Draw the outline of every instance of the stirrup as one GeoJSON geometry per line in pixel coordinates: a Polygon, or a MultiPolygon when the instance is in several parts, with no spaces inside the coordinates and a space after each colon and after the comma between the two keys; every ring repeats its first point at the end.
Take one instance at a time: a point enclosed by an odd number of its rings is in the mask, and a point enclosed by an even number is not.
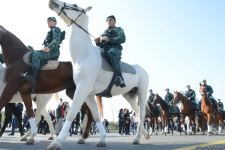
{"type": "Polygon", "coordinates": [[[28,81],[32,81],[32,78],[30,74],[28,73],[30,72],[24,72],[26,73],[21,73],[20,79],[23,80],[28,81]]]}
{"type": "Polygon", "coordinates": [[[120,86],[122,88],[126,86],[121,76],[116,76],[114,79],[114,83],[116,86],[120,86]]]}

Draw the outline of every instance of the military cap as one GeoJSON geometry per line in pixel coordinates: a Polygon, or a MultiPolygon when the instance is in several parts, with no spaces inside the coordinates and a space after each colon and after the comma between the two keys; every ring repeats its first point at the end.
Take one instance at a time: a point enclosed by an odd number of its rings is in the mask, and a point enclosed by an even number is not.
{"type": "Polygon", "coordinates": [[[48,21],[51,20],[56,22],[56,18],[54,17],[48,17],[47,19],[48,21]]]}
{"type": "Polygon", "coordinates": [[[202,84],[206,84],[208,82],[204,79],[202,82],[202,84]]]}
{"type": "Polygon", "coordinates": [[[169,91],[169,88],[166,88],[165,91],[169,91]]]}
{"type": "Polygon", "coordinates": [[[116,19],[114,15],[111,15],[107,17],[106,20],[107,21],[110,19],[114,19],[116,22],[116,19]]]}

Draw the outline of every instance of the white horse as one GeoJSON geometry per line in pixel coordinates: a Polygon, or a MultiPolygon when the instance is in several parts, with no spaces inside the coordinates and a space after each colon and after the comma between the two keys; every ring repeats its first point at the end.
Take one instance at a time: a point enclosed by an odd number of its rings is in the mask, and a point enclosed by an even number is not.
{"type": "MultiPolygon", "coordinates": [[[[36,124],[38,124],[41,119],[41,115],[43,115],[49,126],[50,131],[50,135],[48,139],[48,140],[52,140],[55,133],[55,131],[52,123],[51,118],[46,109],[46,106],[52,97],[58,100],[58,94],[32,94],[32,100],[35,96],[36,98],[36,102],[35,102],[37,106],[35,118],[36,124]]],[[[5,68],[0,62],[0,95],[1,95],[5,86],[4,80],[4,76],[5,68]]],[[[31,135],[30,129],[21,139],[22,141],[27,140],[26,143],[29,144],[33,144],[34,142],[34,138],[35,134],[33,135],[31,135]]],[[[14,103],[23,102],[21,97],[20,97],[19,93],[18,93],[14,95],[10,102],[10,103],[14,103]]]]}
{"type": "MultiPolygon", "coordinates": [[[[88,17],[86,14],[87,11],[91,10],[92,6],[84,9],[74,4],[70,4],[57,0],[49,0],[49,7],[60,16],[67,25],[71,25],[72,29],[70,40],[70,52],[72,57],[73,69],[73,78],[76,85],[76,89],[71,107],[66,117],[65,123],[58,137],[54,139],[52,143],[48,147],[49,150],[61,149],[61,143],[65,140],[68,135],[68,132],[73,119],[74,119],[82,104],[86,102],[90,104],[90,108],[97,127],[100,133],[100,141],[96,146],[105,146],[105,139],[106,133],[103,125],[100,119],[95,100],[93,95],[100,93],[106,89],[110,82],[113,76],[113,72],[102,70],[102,59],[99,48],[93,45],[90,37],[88,33],[88,17]]],[[[113,86],[111,92],[112,95],[123,95],[125,99],[129,102],[133,110],[138,113],[139,121],[138,128],[136,136],[132,144],[139,144],[140,142],[141,134],[143,133],[147,139],[150,137],[148,133],[144,128],[145,107],[147,102],[147,95],[149,79],[147,72],[144,69],[137,65],[133,66],[137,74],[123,73],[124,80],[127,86],[123,88],[113,86]],[[138,95],[138,102],[135,100],[138,95]]]]}

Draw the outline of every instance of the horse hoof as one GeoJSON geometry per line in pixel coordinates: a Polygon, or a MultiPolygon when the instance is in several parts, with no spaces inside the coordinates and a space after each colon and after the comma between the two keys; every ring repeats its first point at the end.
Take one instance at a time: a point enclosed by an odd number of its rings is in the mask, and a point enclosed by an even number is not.
{"type": "Polygon", "coordinates": [[[135,140],[131,143],[135,145],[136,145],[140,144],[139,140],[135,140]]]}
{"type": "Polygon", "coordinates": [[[97,143],[96,147],[106,147],[106,143],[104,142],[101,142],[97,143]]]}
{"type": "Polygon", "coordinates": [[[47,139],[49,140],[53,140],[53,137],[51,136],[47,139]]]}
{"type": "Polygon", "coordinates": [[[47,148],[47,150],[61,150],[62,148],[61,144],[59,140],[56,140],[52,142],[47,148]]]}
{"type": "Polygon", "coordinates": [[[22,141],[27,141],[27,137],[23,137],[19,140],[22,141]]]}
{"type": "Polygon", "coordinates": [[[33,140],[35,139],[28,139],[26,142],[27,145],[33,145],[35,141],[33,140]]]}
{"type": "Polygon", "coordinates": [[[213,132],[208,132],[207,136],[209,136],[213,135],[213,132]]]}
{"type": "Polygon", "coordinates": [[[150,139],[150,134],[146,133],[144,136],[146,140],[150,139]]]}
{"type": "Polygon", "coordinates": [[[80,138],[77,143],[80,144],[85,144],[85,140],[82,138],[80,138]]]}

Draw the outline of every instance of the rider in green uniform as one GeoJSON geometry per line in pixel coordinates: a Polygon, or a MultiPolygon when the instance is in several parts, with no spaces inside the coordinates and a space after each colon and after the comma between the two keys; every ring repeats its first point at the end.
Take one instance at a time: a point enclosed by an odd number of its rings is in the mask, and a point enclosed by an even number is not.
{"type": "Polygon", "coordinates": [[[116,22],[116,20],[115,16],[112,15],[107,17],[106,21],[108,25],[108,27],[101,36],[95,39],[96,45],[100,47],[103,51],[101,52],[103,56],[109,63],[112,67],[115,74],[115,79],[114,77],[113,83],[117,86],[124,87],[126,86],[121,72],[120,65],[120,61],[122,53],[122,48],[121,44],[125,42],[126,39],[125,34],[122,28],[121,27],[117,27],[115,26],[116,22]]]}
{"type": "Polygon", "coordinates": [[[198,111],[198,106],[196,102],[196,95],[194,90],[192,89],[191,89],[190,85],[188,85],[186,86],[187,90],[185,93],[185,96],[189,101],[190,99],[192,106],[194,112],[195,110],[198,111]]]}
{"type": "Polygon", "coordinates": [[[61,36],[61,32],[60,28],[56,27],[57,22],[55,17],[48,17],[47,20],[48,26],[50,29],[50,30],[47,34],[47,36],[44,41],[43,46],[44,44],[44,48],[43,49],[39,51],[35,51],[32,53],[31,62],[31,71],[29,71],[23,74],[22,79],[28,80],[32,80],[33,92],[37,82],[37,77],[40,69],[46,64],[48,60],[58,60],[60,54],[59,50],[60,46],[61,41],[62,43],[61,36]]]}

